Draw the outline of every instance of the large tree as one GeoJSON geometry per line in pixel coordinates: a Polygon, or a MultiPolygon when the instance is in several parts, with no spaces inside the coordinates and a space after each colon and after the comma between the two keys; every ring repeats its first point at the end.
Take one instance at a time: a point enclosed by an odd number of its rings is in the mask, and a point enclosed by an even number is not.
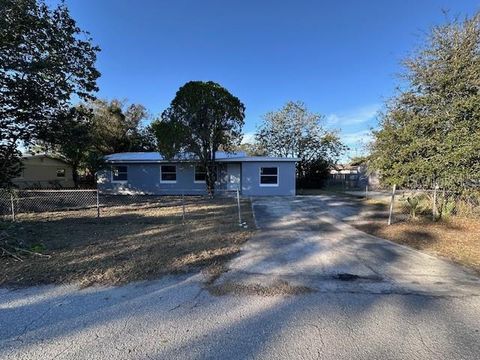
{"type": "Polygon", "coordinates": [[[109,101],[103,100],[97,100],[75,106],[60,115],[55,123],[46,133],[40,133],[39,137],[41,141],[35,143],[32,151],[49,152],[59,156],[72,166],[75,185],[78,185],[80,171],[91,177],[106,164],[103,160],[105,155],[118,152],[143,151],[155,151],[156,147],[154,138],[143,123],[147,118],[147,113],[143,105],[137,104],[126,105],[126,101],[114,100],[109,101]]]}
{"type": "Polygon", "coordinates": [[[404,86],[393,99],[388,102],[380,124],[380,130],[375,132],[371,158],[374,167],[379,170],[385,183],[403,186],[417,186],[430,187],[436,184],[446,188],[456,189],[480,178],[480,14],[462,21],[455,20],[444,25],[434,27],[430,32],[424,45],[404,61],[405,70],[403,74],[404,86]]]}
{"type": "Polygon", "coordinates": [[[2,173],[0,186],[9,185],[11,178],[18,174],[20,160],[18,146],[23,143],[27,145],[38,138],[40,133],[45,134],[70,107],[70,102],[73,98],[89,99],[97,89],[96,80],[100,75],[94,65],[99,48],[93,45],[88,33],[81,30],[71,17],[67,7],[62,3],[51,10],[42,0],[1,0],[0,5],[0,168],[2,173]]]}
{"type": "Polygon", "coordinates": [[[242,137],[242,127],[244,123],[244,117],[245,107],[241,101],[220,85],[214,82],[191,81],[182,86],[177,92],[169,108],[164,111],[161,118],[152,124],[152,128],[157,137],[160,153],[168,158],[172,158],[184,154],[190,154],[196,157],[198,162],[206,169],[206,185],[208,193],[213,194],[215,183],[215,155],[219,148],[227,152],[232,151],[240,144],[242,137]]]}
{"type": "Polygon", "coordinates": [[[148,114],[144,106],[140,104],[128,104],[124,101],[114,99],[110,101],[102,100],[97,100],[85,105],[90,108],[93,114],[92,122],[93,130],[92,128],[94,146],[99,153],[104,154],[108,154],[120,152],[143,151],[155,151],[156,147],[154,140],[149,135],[149,133],[143,123],[148,118],[148,114]]]}
{"type": "Polygon", "coordinates": [[[280,110],[267,113],[264,117],[264,122],[258,130],[255,137],[260,147],[266,151],[268,155],[284,157],[295,157],[300,159],[297,166],[298,185],[308,187],[322,186],[330,167],[336,163],[346,148],[340,141],[336,132],[326,130],[322,125],[323,117],[319,114],[309,112],[304,103],[289,101],[280,110]]]}

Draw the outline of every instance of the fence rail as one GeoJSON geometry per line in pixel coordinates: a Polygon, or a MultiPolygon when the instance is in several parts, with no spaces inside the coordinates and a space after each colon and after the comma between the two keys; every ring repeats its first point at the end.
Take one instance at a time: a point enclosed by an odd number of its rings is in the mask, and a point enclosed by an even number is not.
{"type": "Polygon", "coordinates": [[[459,191],[453,191],[440,188],[400,188],[393,186],[389,189],[379,189],[371,190],[367,185],[364,189],[354,190],[350,189],[336,190],[344,194],[368,200],[384,206],[385,211],[388,224],[402,222],[417,219],[428,219],[435,221],[452,217],[480,218],[480,189],[473,187],[459,191]]]}
{"type": "MultiPolygon", "coordinates": [[[[182,221],[185,222],[188,217],[188,208],[203,202],[208,202],[212,197],[205,195],[204,191],[195,192],[191,190],[176,190],[175,194],[152,195],[148,194],[116,194],[102,193],[97,190],[88,189],[84,190],[79,189],[45,190],[28,190],[16,189],[12,190],[0,189],[0,216],[16,221],[19,216],[28,214],[32,215],[53,212],[68,212],[81,211],[86,212],[93,217],[101,217],[104,209],[119,207],[151,206],[164,207],[169,207],[181,212],[182,221]]],[[[220,199],[224,202],[233,206],[237,209],[236,218],[240,226],[246,225],[242,220],[242,210],[239,190],[217,190],[213,197],[216,201],[220,199]]]]}

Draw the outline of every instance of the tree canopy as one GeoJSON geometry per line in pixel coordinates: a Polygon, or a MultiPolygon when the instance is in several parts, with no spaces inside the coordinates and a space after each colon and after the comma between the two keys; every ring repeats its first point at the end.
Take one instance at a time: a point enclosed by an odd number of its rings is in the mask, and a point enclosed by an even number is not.
{"type": "Polygon", "coordinates": [[[321,186],[328,173],[329,168],[338,161],[339,156],[343,153],[346,148],[341,142],[336,132],[327,130],[322,126],[323,116],[309,111],[303,102],[288,101],[280,110],[267,113],[264,117],[264,122],[258,130],[256,136],[257,145],[270,156],[295,157],[300,159],[297,165],[298,186],[321,186]]]}
{"type": "Polygon", "coordinates": [[[84,170],[91,176],[105,165],[103,159],[105,155],[117,152],[146,151],[156,151],[155,140],[143,123],[147,118],[147,112],[141,104],[133,104],[127,105],[126,101],[114,100],[109,101],[105,100],[97,100],[77,105],[58,117],[53,128],[49,129],[48,133],[39,135],[42,141],[34,143],[34,149],[50,152],[60,156],[72,166],[75,184],[78,184],[78,170],[84,170]]]}
{"type": "Polygon", "coordinates": [[[425,43],[412,56],[405,59],[404,64],[405,71],[402,75],[405,85],[387,104],[380,123],[380,130],[374,132],[374,140],[370,159],[374,168],[379,169],[383,181],[388,184],[429,187],[438,184],[446,188],[458,188],[480,179],[480,15],[461,21],[455,20],[443,25],[434,27],[429,33],[425,43]]]}
{"type": "Polygon", "coordinates": [[[22,143],[27,145],[38,139],[40,134],[46,134],[62,114],[69,111],[70,101],[74,98],[90,100],[97,89],[96,81],[100,74],[95,67],[96,55],[100,48],[93,45],[88,33],[80,29],[70,15],[68,9],[63,3],[51,10],[42,0],[5,0],[0,3],[0,169],[1,167],[0,185],[8,185],[12,177],[18,174],[20,161],[18,146],[22,143]]]}
{"type": "Polygon", "coordinates": [[[87,107],[91,109],[93,116],[92,121],[93,145],[98,152],[104,154],[108,154],[120,152],[145,151],[155,151],[155,145],[154,140],[150,137],[146,126],[142,123],[148,118],[148,114],[144,106],[140,104],[128,104],[124,101],[114,99],[110,101],[102,100],[98,100],[86,104],[87,107]]]}
{"type": "Polygon", "coordinates": [[[226,152],[232,151],[241,143],[245,108],[241,101],[220,85],[214,82],[190,81],[181,87],[177,92],[168,109],[163,112],[161,118],[152,124],[152,128],[157,137],[157,141],[159,145],[159,152],[167,158],[172,158],[176,155],[189,153],[196,156],[200,164],[206,168],[206,184],[208,192],[213,194],[215,182],[215,153],[221,148],[226,152]]]}

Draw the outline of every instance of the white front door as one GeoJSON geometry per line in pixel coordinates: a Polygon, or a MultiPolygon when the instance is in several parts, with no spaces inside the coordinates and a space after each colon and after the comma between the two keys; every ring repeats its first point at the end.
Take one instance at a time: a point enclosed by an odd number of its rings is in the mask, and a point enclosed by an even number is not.
{"type": "Polygon", "coordinates": [[[227,190],[235,190],[240,189],[241,177],[241,168],[239,163],[234,163],[230,164],[227,164],[227,190]]]}

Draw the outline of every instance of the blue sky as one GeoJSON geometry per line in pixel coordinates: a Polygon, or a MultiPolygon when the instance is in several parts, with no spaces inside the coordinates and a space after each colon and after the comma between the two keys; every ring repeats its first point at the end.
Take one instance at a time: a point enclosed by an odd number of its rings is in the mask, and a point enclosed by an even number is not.
{"type": "Polygon", "coordinates": [[[325,115],[326,127],[341,129],[341,137],[352,149],[348,155],[361,154],[361,143],[368,141],[369,129],[376,126],[375,115],[385,101],[394,93],[401,60],[420,44],[427,29],[446,20],[441,9],[449,10],[451,16],[471,15],[480,8],[478,1],[428,0],[409,0],[289,1],[168,0],[65,0],[80,27],[91,32],[95,42],[103,49],[98,58],[98,67],[101,72],[99,98],[118,98],[145,105],[154,117],[168,106],[179,87],[189,80],[213,80],[223,85],[246,105],[246,123],[244,129],[248,139],[255,131],[265,113],[280,108],[287,100],[300,100],[305,102],[310,110],[325,115]]]}

